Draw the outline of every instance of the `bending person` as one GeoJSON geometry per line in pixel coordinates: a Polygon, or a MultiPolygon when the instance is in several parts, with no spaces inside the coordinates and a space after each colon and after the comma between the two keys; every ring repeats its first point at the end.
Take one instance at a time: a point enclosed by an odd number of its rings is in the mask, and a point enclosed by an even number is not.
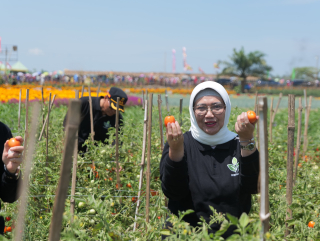
{"type": "MultiPolygon", "coordinates": [[[[178,215],[178,211],[183,211],[191,209],[195,212],[185,216],[184,220],[193,226],[197,226],[201,216],[209,223],[212,212],[209,206],[224,214],[228,213],[239,218],[243,212],[248,213],[251,207],[251,194],[257,193],[257,187],[259,171],[259,154],[254,142],[253,135],[255,126],[249,122],[246,112],[241,113],[237,118],[235,125],[236,134],[227,129],[231,110],[231,105],[229,97],[223,86],[215,82],[208,81],[200,84],[194,88],[190,98],[189,108],[191,124],[190,130],[183,135],[178,122],[168,124],[166,129],[167,141],[162,156],[160,166],[160,176],[162,183],[162,190],[169,199],[168,208],[173,214],[178,215]]],[[[210,233],[215,232],[220,229],[220,224],[215,223],[211,227],[210,233]]],[[[223,236],[225,238],[231,235],[235,227],[231,226],[223,236]]]]}

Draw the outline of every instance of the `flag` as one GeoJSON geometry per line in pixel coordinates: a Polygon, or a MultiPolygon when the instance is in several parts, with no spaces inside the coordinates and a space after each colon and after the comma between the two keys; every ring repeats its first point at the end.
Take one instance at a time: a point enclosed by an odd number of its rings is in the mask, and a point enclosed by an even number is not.
{"type": "Polygon", "coordinates": [[[214,68],[219,69],[219,65],[216,63],[213,64],[214,68]]]}
{"type": "Polygon", "coordinates": [[[292,82],[294,80],[296,75],[295,72],[295,68],[293,68],[291,78],[292,82]]]}
{"type": "Polygon", "coordinates": [[[176,71],[176,55],[175,57],[176,50],[174,49],[172,49],[172,72],[175,73],[176,71]]]}
{"type": "Polygon", "coordinates": [[[199,67],[199,72],[202,72],[200,73],[205,74],[205,72],[201,69],[203,68],[199,67]]]}

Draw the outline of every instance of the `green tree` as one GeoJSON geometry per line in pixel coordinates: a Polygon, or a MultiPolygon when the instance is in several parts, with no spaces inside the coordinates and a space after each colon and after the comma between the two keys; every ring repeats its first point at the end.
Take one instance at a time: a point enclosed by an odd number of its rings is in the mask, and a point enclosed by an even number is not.
{"type": "Polygon", "coordinates": [[[264,60],[265,54],[258,51],[250,52],[246,55],[243,47],[238,51],[233,48],[233,54],[230,58],[232,62],[223,61],[219,61],[224,67],[221,74],[236,76],[240,77],[241,81],[241,92],[243,93],[246,82],[247,76],[257,76],[261,77],[267,74],[267,72],[272,70],[272,67],[267,65],[265,59],[264,60]]]}
{"type": "Polygon", "coordinates": [[[296,79],[303,79],[307,81],[310,80],[308,81],[315,79],[316,73],[316,68],[312,67],[296,67],[295,70],[296,75],[296,79]]]}

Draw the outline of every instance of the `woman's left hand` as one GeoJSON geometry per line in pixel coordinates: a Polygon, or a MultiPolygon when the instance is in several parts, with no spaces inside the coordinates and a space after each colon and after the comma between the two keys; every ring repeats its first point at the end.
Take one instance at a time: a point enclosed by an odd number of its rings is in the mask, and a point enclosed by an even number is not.
{"type": "Polygon", "coordinates": [[[243,112],[237,117],[237,121],[235,124],[235,130],[237,134],[238,134],[240,139],[249,140],[253,138],[253,134],[255,127],[255,123],[257,123],[259,116],[256,116],[257,120],[257,121],[253,124],[250,123],[247,114],[247,112],[243,112]]]}
{"type": "MultiPolygon", "coordinates": [[[[24,149],[24,147],[22,146],[9,147],[8,141],[6,141],[5,145],[4,143],[4,148],[2,156],[2,160],[7,169],[10,173],[14,173],[18,171],[18,168],[22,162],[22,153],[24,149]]],[[[23,138],[20,136],[15,137],[15,139],[21,142],[21,145],[23,142],[23,138]]]]}

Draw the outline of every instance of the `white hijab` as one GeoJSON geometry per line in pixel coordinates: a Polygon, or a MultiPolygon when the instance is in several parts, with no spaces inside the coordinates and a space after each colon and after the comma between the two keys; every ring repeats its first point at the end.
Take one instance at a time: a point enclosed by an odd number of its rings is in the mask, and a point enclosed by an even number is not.
{"type": "Polygon", "coordinates": [[[191,124],[190,130],[193,137],[194,138],[201,143],[212,146],[214,146],[225,143],[235,138],[237,135],[236,133],[232,132],[227,128],[227,124],[228,124],[231,111],[231,103],[228,94],[223,86],[218,83],[210,81],[206,81],[196,86],[192,92],[190,99],[189,108],[191,124]],[[193,105],[194,99],[199,92],[208,88],[210,88],[214,90],[219,93],[222,98],[224,102],[226,107],[224,123],[223,127],[219,131],[219,132],[213,135],[206,134],[203,130],[199,128],[194,114],[193,105]]]}

